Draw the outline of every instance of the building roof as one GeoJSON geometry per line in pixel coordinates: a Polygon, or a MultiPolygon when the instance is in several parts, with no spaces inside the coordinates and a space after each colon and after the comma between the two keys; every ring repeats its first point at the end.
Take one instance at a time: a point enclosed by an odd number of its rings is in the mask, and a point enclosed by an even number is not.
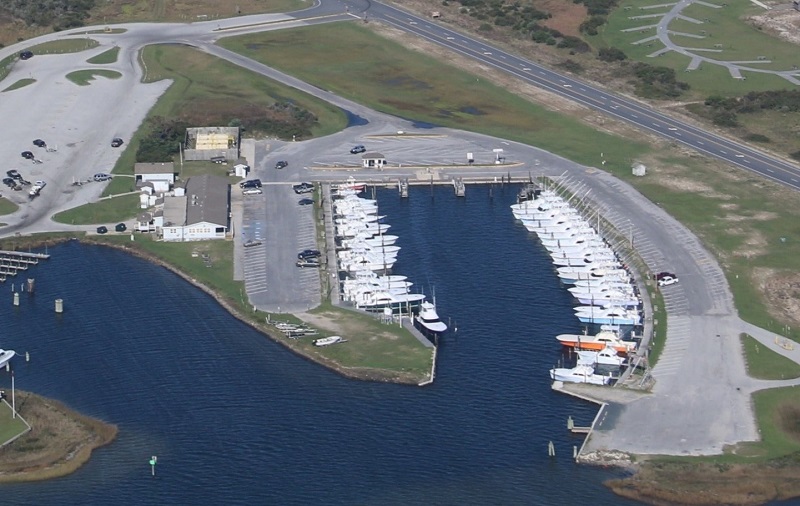
{"type": "Polygon", "coordinates": [[[180,197],[171,197],[164,200],[163,219],[165,227],[178,227],[186,225],[187,209],[186,204],[188,197],[182,196],[180,197]]]}
{"type": "Polygon", "coordinates": [[[362,159],[385,159],[385,157],[383,154],[376,152],[369,152],[371,153],[366,153],[362,155],[362,159]]]}
{"type": "Polygon", "coordinates": [[[229,185],[227,180],[218,176],[206,175],[190,177],[186,184],[186,224],[190,225],[205,222],[227,227],[229,212],[229,185]]]}
{"type": "Polygon", "coordinates": [[[174,174],[175,172],[173,162],[166,162],[162,163],[135,163],[134,172],[136,175],[143,174],[174,174]]]}

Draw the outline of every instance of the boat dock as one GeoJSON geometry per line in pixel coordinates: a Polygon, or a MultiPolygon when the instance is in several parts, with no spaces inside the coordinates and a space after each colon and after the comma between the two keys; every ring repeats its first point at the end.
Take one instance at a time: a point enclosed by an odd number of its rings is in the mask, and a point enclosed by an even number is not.
{"type": "Polygon", "coordinates": [[[32,265],[38,264],[40,260],[46,260],[50,258],[49,254],[0,250],[0,282],[4,282],[8,277],[12,277],[17,275],[19,271],[26,271],[32,265]]]}

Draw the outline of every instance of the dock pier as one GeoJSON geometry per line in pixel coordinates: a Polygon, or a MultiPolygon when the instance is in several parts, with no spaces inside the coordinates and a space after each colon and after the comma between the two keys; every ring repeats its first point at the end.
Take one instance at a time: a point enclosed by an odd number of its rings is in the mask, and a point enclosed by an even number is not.
{"type": "Polygon", "coordinates": [[[38,264],[40,260],[46,260],[50,258],[49,254],[0,250],[0,282],[4,282],[10,276],[16,276],[19,271],[26,271],[32,265],[38,264]]]}

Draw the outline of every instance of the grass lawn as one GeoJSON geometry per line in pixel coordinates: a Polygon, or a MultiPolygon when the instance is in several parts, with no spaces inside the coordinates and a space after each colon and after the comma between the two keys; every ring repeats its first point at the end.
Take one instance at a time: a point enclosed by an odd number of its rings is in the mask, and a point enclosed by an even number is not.
{"type": "Polygon", "coordinates": [[[146,82],[153,82],[168,78],[176,81],[162,97],[151,112],[151,115],[201,120],[205,118],[224,118],[228,122],[248,113],[253,107],[268,107],[277,102],[291,102],[313,113],[318,119],[317,125],[311,129],[314,136],[325,136],[342,130],[348,121],[340,109],[320,100],[232,64],[188,47],[176,46],[148,46],[142,55],[147,69],[146,82]]]}
{"type": "Polygon", "coordinates": [[[81,70],[72,72],[66,75],[67,79],[81,86],[87,86],[98,76],[110,79],[117,79],[121,77],[120,73],[115,71],[102,69],[93,69],[89,70],[81,70]]]}
{"type": "Polygon", "coordinates": [[[14,65],[17,60],[17,54],[12,54],[0,60],[0,81],[2,81],[10,72],[14,65]]]}
{"type": "MultiPolygon", "coordinates": [[[[27,430],[27,426],[19,417],[13,418],[12,415],[12,409],[5,403],[0,403],[0,445],[11,439],[23,433],[27,430]]],[[[8,393],[10,400],[10,389],[8,393]]]]}
{"type": "Polygon", "coordinates": [[[4,92],[8,91],[12,91],[26,86],[35,83],[36,79],[29,78],[25,78],[17,81],[8,87],[2,90],[4,92]]]}
{"type": "MultiPolygon", "coordinates": [[[[631,60],[672,68],[678,73],[677,78],[690,84],[694,95],[704,97],[715,94],[722,95],[739,95],[752,91],[761,91],[779,89],[793,89],[794,85],[779,77],[752,72],[745,72],[746,81],[733,79],[725,67],[702,63],[699,69],[689,72],[684,72],[690,61],[687,56],[672,52],[655,58],[648,55],[663,47],[659,40],[634,45],[633,43],[655,34],[654,30],[648,29],[625,32],[621,30],[655,24],[659,18],[629,19],[634,16],[667,12],[668,8],[640,10],[643,6],[659,4],[655,1],[644,4],[630,0],[623,0],[612,13],[594,41],[599,47],[614,46],[624,51],[631,60]]],[[[699,38],[676,35],[671,36],[673,42],[692,48],[704,48],[722,51],[697,53],[710,58],[725,61],[757,61],[758,57],[766,57],[772,63],[754,63],[751,67],[775,70],[791,70],[793,65],[800,63],[795,45],[764,33],[742,21],[743,16],[760,12],[760,8],[748,2],[730,2],[721,8],[713,8],[696,2],[682,11],[685,15],[704,22],[700,24],[678,19],[670,23],[669,30],[705,37],[699,38]]],[[[723,2],[712,2],[722,6],[723,2]]]]}
{"type": "Polygon", "coordinates": [[[76,225],[105,224],[113,224],[133,218],[142,210],[139,207],[139,194],[132,194],[103,200],[93,203],[88,204],[64,211],[53,216],[53,220],[57,222],[76,225]]]}
{"type": "Polygon", "coordinates": [[[38,44],[27,49],[33,52],[34,55],[41,54],[52,54],[73,53],[91,49],[100,45],[96,40],[88,38],[76,38],[72,39],[55,40],[38,44]]]}
{"type": "Polygon", "coordinates": [[[308,352],[320,355],[351,367],[360,368],[385,369],[392,371],[399,371],[422,377],[430,373],[432,361],[432,349],[424,346],[406,330],[395,324],[391,325],[382,324],[378,319],[369,315],[332,306],[326,303],[310,312],[315,315],[323,315],[343,330],[335,332],[326,332],[326,335],[341,335],[349,342],[338,345],[321,348],[313,346],[311,338],[297,339],[297,345],[308,352]]]}
{"type": "Polygon", "coordinates": [[[564,115],[557,114],[517,96],[485,80],[453,67],[445,67],[442,62],[419,52],[411,51],[392,41],[379,37],[356,23],[340,23],[221,39],[220,45],[298,77],[303,80],[380,111],[413,120],[488,134],[534,145],[588,165],[600,164],[599,153],[605,152],[607,163],[630,166],[631,161],[647,150],[646,145],[602,132],[564,115]]]}
{"type": "Polygon", "coordinates": [[[742,342],[744,347],[748,374],[752,377],[759,379],[772,380],[791,379],[800,377],[800,365],[789,359],[765,347],[749,335],[742,334],[742,342]]]}
{"type": "Polygon", "coordinates": [[[87,60],[87,63],[96,64],[108,64],[113,63],[117,61],[120,48],[116,46],[106,51],[87,60]]]}
{"type": "Polygon", "coordinates": [[[0,198],[0,216],[11,214],[19,209],[18,205],[5,198],[0,198]]]}

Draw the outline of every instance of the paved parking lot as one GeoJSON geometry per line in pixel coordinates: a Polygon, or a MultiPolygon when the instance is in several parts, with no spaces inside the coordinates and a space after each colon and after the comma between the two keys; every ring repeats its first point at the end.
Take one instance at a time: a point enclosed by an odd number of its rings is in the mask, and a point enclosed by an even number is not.
{"type": "MultiPolygon", "coordinates": [[[[321,301],[320,268],[301,268],[296,266],[297,254],[300,250],[316,248],[314,217],[314,206],[301,206],[296,202],[303,197],[294,193],[290,184],[265,184],[261,195],[243,196],[242,211],[242,227],[237,238],[237,251],[241,251],[245,285],[250,304],[261,310],[271,312],[302,312],[319,305],[321,301]],[[262,241],[260,245],[248,247],[238,247],[250,240],[262,241]]],[[[234,188],[233,192],[241,192],[240,188],[234,188]]]]}

